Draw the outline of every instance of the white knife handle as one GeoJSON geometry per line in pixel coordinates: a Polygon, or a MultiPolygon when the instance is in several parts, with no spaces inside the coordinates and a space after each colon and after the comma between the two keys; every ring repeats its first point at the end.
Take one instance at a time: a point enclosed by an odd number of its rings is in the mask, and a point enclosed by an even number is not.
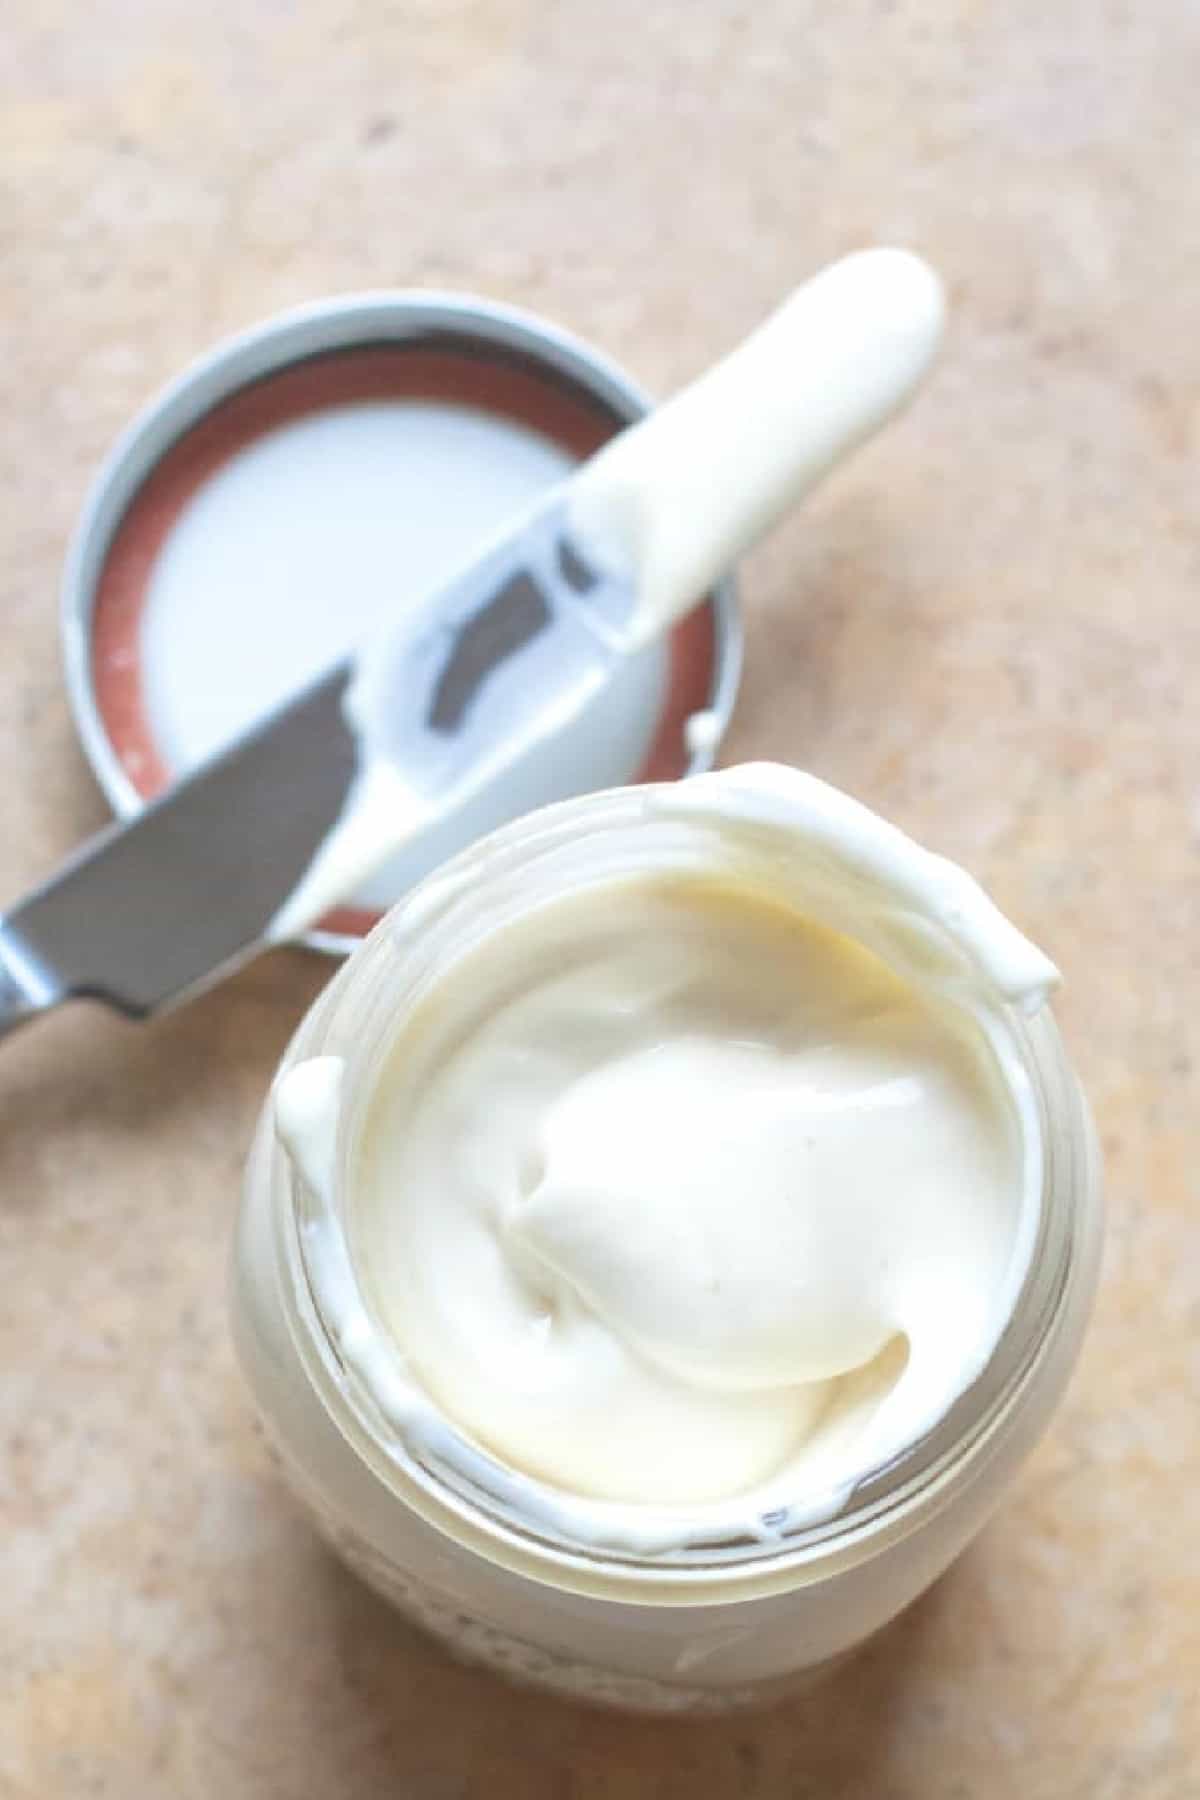
{"type": "Polygon", "coordinates": [[[632,574],[636,593],[629,648],[654,638],[697,601],[742,550],[766,531],[841,458],[885,422],[913,393],[936,352],[945,313],[941,282],[925,262],[904,250],[881,248],[855,253],[821,271],[796,291],[751,337],[687,388],[601,449],[570,481],[569,514],[572,527],[604,564],[632,574]]]}

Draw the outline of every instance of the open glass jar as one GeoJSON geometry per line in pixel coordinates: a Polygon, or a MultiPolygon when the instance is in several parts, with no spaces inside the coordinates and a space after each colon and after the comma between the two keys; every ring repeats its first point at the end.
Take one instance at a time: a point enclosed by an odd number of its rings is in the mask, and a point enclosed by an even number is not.
{"type": "Polygon", "coordinates": [[[946,1413],[917,1442],[796,1518],[749,1531],[714,1530],[668,1548],[574,1532],[566,1497],[507,1468],[457,1435],[447,1419],[431,1437],[389,1379],[387,1358],[362,1354],[383,1338],[362,1295],[345,1205],[357,1131],[381,1066],[405,1020],[461,956],[531,908],[600,883],[705,867],[712,854],[712,828],[678,809],[656,806],[653,787],[587,796],[527,817],[467,850],[386,918],[316,1003],[285,1054],[283,1069],[313,1057],[340,1058],[342,1104],[329,1179],[322,1194],[298,1177],[278,1141],[268,1103],[251,1153],[235,1255],[233,1324],[242,1364],[286,1474],[330,1542],[370,1582],[457,1653],[569,1695],[654,1711],[708,1711],[767,1697],[839,1657],[888,1622],[939,1575],[978,1530],[1047,1421],[1073,1365],[1095,1286],[1101,1216],[1097,1157],[1090,1118],[1048,1009],[1006,1019],[1033,1094],[1041,1135],[1041,1204],[1005,1326],[984,1366],[946,1413]]]}

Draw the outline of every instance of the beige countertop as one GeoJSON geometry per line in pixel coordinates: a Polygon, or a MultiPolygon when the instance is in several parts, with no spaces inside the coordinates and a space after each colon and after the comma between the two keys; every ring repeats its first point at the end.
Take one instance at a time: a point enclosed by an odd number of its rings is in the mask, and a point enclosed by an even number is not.
{"type": "Polygon", "coordinates": [[[65,544],[95,463],[138,403],[214,338],[283,305],[339,288],[420,283],[479,290],[546,311],[604,346],[661,389],[699,368],[817,263],[870,239],[911,241],[946,271],[955,319],[940,375],[919,406],[745,568],[749,658],[729,755],[772,754],[814,768],[970,865],[1067,973],[1061,1015],[1097,1111],[1108,1158],[1111,1230],[1095,1325],[1064,1409],[995,1522],[949,1577],[890,1633],[807,1700],[758,1716],[689,1726],[621,1720],[522,1695],[447,1663],[328,1559],[275,1485],[226,1340],[223,1274],[243,1152],[273,1061],[327,968],[299,953],[274,954],[179,1014],[143,1030],[79,1008],[4,1043],[0,1065],[0,1795],[435,1800],[686,1800],[706,1796],[1146,1800],[1200,1793],[1200,594],[1200,17],[1169,0],[853,0],[834,8],[799,0],[301,0],[40,2],[10,11],[0,52],[0,622],[0,739],[5,775],[0,894],[14,895],[105,814],[72,735],[60,677],[54,595],[65,544]]]}

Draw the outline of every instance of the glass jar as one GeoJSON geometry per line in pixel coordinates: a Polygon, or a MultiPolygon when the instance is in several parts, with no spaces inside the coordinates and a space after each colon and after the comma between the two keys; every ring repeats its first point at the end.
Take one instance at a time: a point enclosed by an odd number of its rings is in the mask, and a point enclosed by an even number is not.
{"type": "Polygon", "coordinates": [[[1049,1418],[1073,1366],[1095,1286],[1101,1225],[1098,1160],[1089,1115],[1049,1010],[1007,1018],[1034,1093],[1043,1139],[1043,1190],[1035,1237],[1007,1324],[979,1375],[925,1436],[788,1529],[663,1550],[614,1549],[571,1536],[548,1488],[546,1507],[530,1507],[496,1464],[477,1481],[430,1450],[364,1378],[329,1299],[333,1285],[357,1287],[343,1193],[357,1125],[387,1051],[411,1010],[459,956],[532,906],[617,878],[712,866],[712,832],[647,802],[655,789],[629,789],[579,798],[528,817],[473,846],[394,909],[342,969],[298,1029],[281,1066],[324,1054],[344,1059],[343,1102],[331,1191],[321,1200],[294,1173],[265,1107],[250,1159],[235,1252],[233,1319],[241,1362],[286,1475],[331,1543],[368,1581],[458,1654],[571,1696],[659,1712],[714,1711],[771,1695],[840,1657],[885,1624],[930,1585],[977,1532],[1049,1418]]]}

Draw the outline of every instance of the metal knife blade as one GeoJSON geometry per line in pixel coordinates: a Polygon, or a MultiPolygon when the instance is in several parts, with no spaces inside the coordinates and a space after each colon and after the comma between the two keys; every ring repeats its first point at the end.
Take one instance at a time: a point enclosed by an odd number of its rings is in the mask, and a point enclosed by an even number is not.
{"type": "Polygon", "coordinates": [[[152,803],[132,822],[114,825],[83,845],[65,865],[0,919],[0,1031],[72,996],[99,999],[132,1016],[141,1016],[214,977],[255,946],[264,926],[301,876],[321,835],[336,819],[354,773],[354,741],[340,708],[350,669],[342,666],[152,803]]]}
{"type": "MultiPolygon", "coordinates": [[[[67,998],[86,996],[139,1018],[191,993],[256,951],[341,813],[355,776],[358,742],[343,706],[356,669],[349,661],[321,679],[161,796],[132,821],[107,828],[0,919],[0,1034],[67,998]]],[[[415,789],[432,801],[488,779],[550,722],[576,713],[603,682],[617,652],[608,625],[631,602],[627,585],[597,574],[567,537],[561,493],[554,492],[381,642],[369,663],[372,709],[384,720],[387,753],[415,789]]]]}

